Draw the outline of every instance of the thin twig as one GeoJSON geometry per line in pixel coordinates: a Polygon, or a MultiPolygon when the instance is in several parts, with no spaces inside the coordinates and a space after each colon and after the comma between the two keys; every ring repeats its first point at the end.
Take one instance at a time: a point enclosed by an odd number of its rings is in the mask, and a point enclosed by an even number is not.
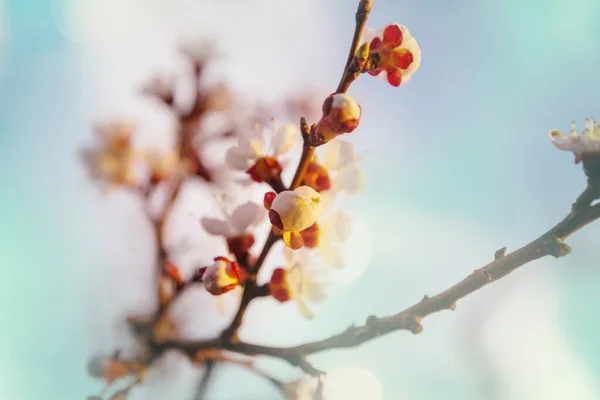
{"type": "Polygon", "coordinates": [[[194,400],[204,400],[211,380],[214,375],[214,370],[217,364],[212,360],[207,360],[205,363],[205,368],[204,373],[200,381],[194,400]]]}
{"type": "Polygon", "coordinates": [[[360,44],[360,40],[367,20],[372,7],[372,0],[361,0],[355,15],[355,29],[347,60],[345,65],[343,74],[336,90],[337,93],[343,93],[347,91],[350,85],[355,78],[354,74],[351,70],[352,61],[360,44]]]}
{"type": "MultiPolygon", "coordinates": [[[[444,310],[454,310],[457,301],[487,285],[507,275],[523,265],[546,256],[561,257],[569,253],[571,248],[562,242],[572,234],[600,217],[600,204],[571,213],[551,229],[532,242],[510,253],[496,259],[485,266],[476,270],[460,282],[448,289],[432,297],[426,296],[416,304],[394,315],[378,318],[373,316],[369,317],[364,325],[358,326],[353,325],[342,332],[322,340],[291,347],[271,347],[242,342],[225,344],[227,350],[248,355],[264,355],[282,359],[312,374],[314,369],[304,364],[308,355],[333,349],[354,347],[385,334],[400,330],[408,330],[416,334],[422,331],[421,321],[426,316],[444,310]]],[[[217,348],[224,344],[216,339],[207,341],[172,341],[164,344],[162,350],[177,349],[191,355],[202,349],[217,348]]]]}

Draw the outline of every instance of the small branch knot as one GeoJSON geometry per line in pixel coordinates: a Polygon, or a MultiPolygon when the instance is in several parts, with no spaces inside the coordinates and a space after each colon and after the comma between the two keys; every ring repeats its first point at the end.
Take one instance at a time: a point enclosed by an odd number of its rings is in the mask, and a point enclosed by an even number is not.
{"type": "Polygon", "coordinates": [[[502,248],[496,251],[494,255],[494,259],[497,260],[504,257],[506,254],[507,248],[505,247],[502,248]]]}
{"type": "Polygon", "coordinates": [[[423,328],[421,324],[422,318],[421,316],[410,316],[407,318],[406,325],[407,329],[410,331],[414,334],[418,334],[422,332],[423,328]]]}
{"type": "Polygon", "coordinates": [[[552,237],[544,240],[541,245],[536,251],[537,253],[542,251],[556,258],[563,257],[567,255],[571,252],[571,247],[564,243],[562,239],[556,237],[552,237]]]}

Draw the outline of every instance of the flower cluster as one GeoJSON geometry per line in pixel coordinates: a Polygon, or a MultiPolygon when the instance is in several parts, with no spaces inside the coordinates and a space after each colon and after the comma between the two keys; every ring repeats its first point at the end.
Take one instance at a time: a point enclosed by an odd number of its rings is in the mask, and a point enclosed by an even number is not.
{"type": "MultiPolygon", "coordinates": [[[[362,73],[385,77],[391,85],[397,86],[409,80],[420,64],[421,54],[416,41],[404,26],[390,23],[376,36],[359,46],[357,34],[353,41],[354,56],[350,56],[341,81],[335,92],[323,97],[315,104],[294,103],[286,108],[307,110],[311,120],[309,125],[305,115],[297,122],[276,123],[273,117],[270,124],[263,117],[254,125],[236,131],[235,142],[223,151],[225,163],[217,172],[237,174],[232,186],[219,186],[225,194],[217,198],[221,215],[202,214],[199,222],[206,234],[221,238],[225,247],[205,256],[204,261],[195,265],[191,277],[182,274],[164,243],[164,223],[171,215],[186,178],[201,176],[207,182],[213,182],[213,171],[206,168],[194,141],[207,111],[235,113],[230,92],[220,84],[206,91],[197,90],[188,111],[179,110],[173,80],[155,79],[142,90],[174,111],[179,123],[174,148],[167,151],[132,149],[133,124],[116,124],[99,129],[100,146],[85,153],[86,162],[96,178],[103,180],[108,187],[133,187],[146,197],[160,185],[172,186],[166,205],[158,217],[149,218],[157,240],[158,311],[150,316],[130,318],[130,324],[140,350],[136,357],[126,360],[117,353],[112,356],[95,358],[90,364],[90,374],[105,381],[107,386],[120,379],[134,378],[134,385],[141,380],[146,369],[172,344],[180,340],[180,330],[169,312],[171,306],[188,287],[201,285],[206,293],[226,299],[237,293],[241,294],[240,305],[230,325],[209,348],[192,351],[191,360],[208,359],[223,350],[232,349],[247,306],[253,300],[262,297],[281,303],[295,303],[302,318],[314,318],[313,305],[323,302],[329,282],[326,275],[333,269],[343,270],[345,261],[341,246],[349,237],[353,227],[352,218],[339,207],[340,198],[363,190],[366,182],[361,159],[349,139],[360,125],[363,109],[352,95],[347,93],[349,85],[362,73]],[[259,230],[264,227],[267,235],[261,250],[255,249],[259,230]],[[268,258],[270,252],[278,246],[281,260],[268,258]],[[249,195],[237,204],[230,201],[232,195],[249,195]],[[299,162],[293,162],[293,158],[299,155],[299,162]]],[[[194,83],[197,87],[206,56],[205,49],[187,49],[183,50],[193,67],[194,83]]],[[[132,386],[115,394],[124,397],[132,386]]],[[[299,393],[296,387],[286,391],[299,393]]],[[[184,344],[178,349],[188,351],[184,344]]]]}

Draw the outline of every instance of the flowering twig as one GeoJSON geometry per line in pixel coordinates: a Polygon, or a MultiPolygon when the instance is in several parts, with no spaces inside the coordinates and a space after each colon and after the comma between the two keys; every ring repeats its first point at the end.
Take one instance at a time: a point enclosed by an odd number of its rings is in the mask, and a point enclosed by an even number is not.
{"type": "MultiPolygon", "coordinates": [[[[238,341],[237,332],[242,323],[247,308],[250,303],[256,297],[256,275],[260,270],[270,250],[279,238],[271,231],[259,256],[255,264],[245,268],[253,273],[246,283],[238,309],[229,327],[225,329],[222,335],[224,340],[238,341]]],[[[361,0],[356,13],[356,26],[347,62],[344,68],[342,80],[336,92],[343,93],[348,89],[352,81],[347,79],[347,75],[351,73],[349,69],[359,44],[366,21],[372,5],[372,0],[361,0]]],[[[305,119],[301,118],[300,125],[303,141],[303,151],[292,181],[288,190],[293,190],[299,187],[306,172],[308,165],[312,158],[316,147],[310,142],[310,130],[315,130],[313,126],[309,131],[305,119]]],[[[273,187],[277,191],[278,188],[273,187]]]]}
{"type": "Polygon", "coordinates": [[[353,60],[358,49],[365,25],[372,7],[372,0],[361,0],[355,16],[356,21],[354,34],[342,77],[335,92],[341,93],[345,93],[351,84],[358,75],[358,71],[352,71],[351,68],[353,60]]]}
{"type": "Polygon", "coordinates": [[[506,255],[497,252],[495,259],[485,266],[476,270],[460,282],[448,289],[432,297],[426,296],[416,304],[394,315],[379,318],[374,316],[369,317],[364,325],[358,326],[353,325],[342,332],[322,340],[291,347],[270,347],[243,342],[233,343],[224,343],[218,340],[192,342],[180,341],[172,341],[165,343],[163,349],[179,349],[190,355],[201,349],[226,346],[227,350],[248,355],[263,355],[282,359],[310,374],[318,373],[305,359],[308,355],[333,349],[353,347],[391,332],[402,330],[407,330],[416,334],[422,331],[421,321],[426,316],[444,310],[454,310],[457,301],[487,285],[507,275],[523,265],[546,256],[561,257],[569,254],[571,248],[562,241],[575,232],[600,217],[600,203],[596,205],[573,211],[551,229],[532,242],[506,255]]]}

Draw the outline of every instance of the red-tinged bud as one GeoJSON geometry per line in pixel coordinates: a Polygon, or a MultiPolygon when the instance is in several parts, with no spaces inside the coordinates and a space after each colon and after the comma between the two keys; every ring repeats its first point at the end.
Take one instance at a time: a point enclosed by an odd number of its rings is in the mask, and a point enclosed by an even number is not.
{"type": "Polygon", "coordinates": [[[292,298],[292,291],[291,291],[287,281],[287,271],[282,268],[278,268],[273,271],[271,279],[269,283],[269,291],[271,296],[280,302],[286,302],[292,298]]]}
{"type": "Polygon", "coordinates": [[[214,295],[219,295],[234,289],[238,285],[242,282],[242,272],[237,262],[231,261],[224,257],[216,257],[213,264],[207,267],[202,277],[202,280],[207,291],[214,295]]]}
{"type": "Polygon", "coordinates": [[[307,167],[307,169],[303,179],[302,184],[310,187],[319,192],[329,189],[331,186],[331,182],[327,171],[324,167],[313,161],[307,167]]]}
{"type": "Polygon", "coordinates": [[[270,210],[274,199],[276,198],[277,194],[274,192],[266,192],[264,196],[264,205],[265,209],[270,210]]]}
{"type": "Polygon", "coordinates": [[[304,242],[304,246],[308,248],[316,248],[319,244],[320,233],[320,229],[319,225],[315,222],[312,226],[300,232],[304,242]]]}
{"type": "Polygon", "coordinates": [[[254,243],[255,241],[254,235],[251,233],[245,233],[234,237],[230,237],[226,238],[229,251],[235,256],[237,260],[242,260],[243,256],[247,253],[254,243]]]}
{"type": "Polygon", "coordinates": [[[320,119],[311,135],[310,139],[313,145],[320,145],[328,142],[341,134],[352,132],[358,125],[361,117],[361,108],[351,96],[345,93],[332,93],[325,101],[322,108],[323,112],[322,118],[320,119]]]}
{"type": "Polygon", "coordinates": [[[369,74],[375,76],[381,76],[387,79],[388,83],[396,87],[402,83],[408,81],[412,75],[420,67],[421,53],[419,46],[406,27],[398,24],[390,24],[385,27],[380,35],[373,38],[370,44],[370,51],[374,65],[369,74]]]}
{"type": "Polygon", "coordinates": [[[260,183],[265,182],[275,178],[279,177],[283,169],[275,157],[263,157],[258,159],[257,159],[253,166],[246,171],[253,181],[260,183]]]}
{"type": "Polygon", "coordinates": [[[283,222],[282,222],[281,218],[278,213],[274,210],[270,209],[268,215],[270,221],[273,226],[281,230],[284,230],[283,222]]]}

